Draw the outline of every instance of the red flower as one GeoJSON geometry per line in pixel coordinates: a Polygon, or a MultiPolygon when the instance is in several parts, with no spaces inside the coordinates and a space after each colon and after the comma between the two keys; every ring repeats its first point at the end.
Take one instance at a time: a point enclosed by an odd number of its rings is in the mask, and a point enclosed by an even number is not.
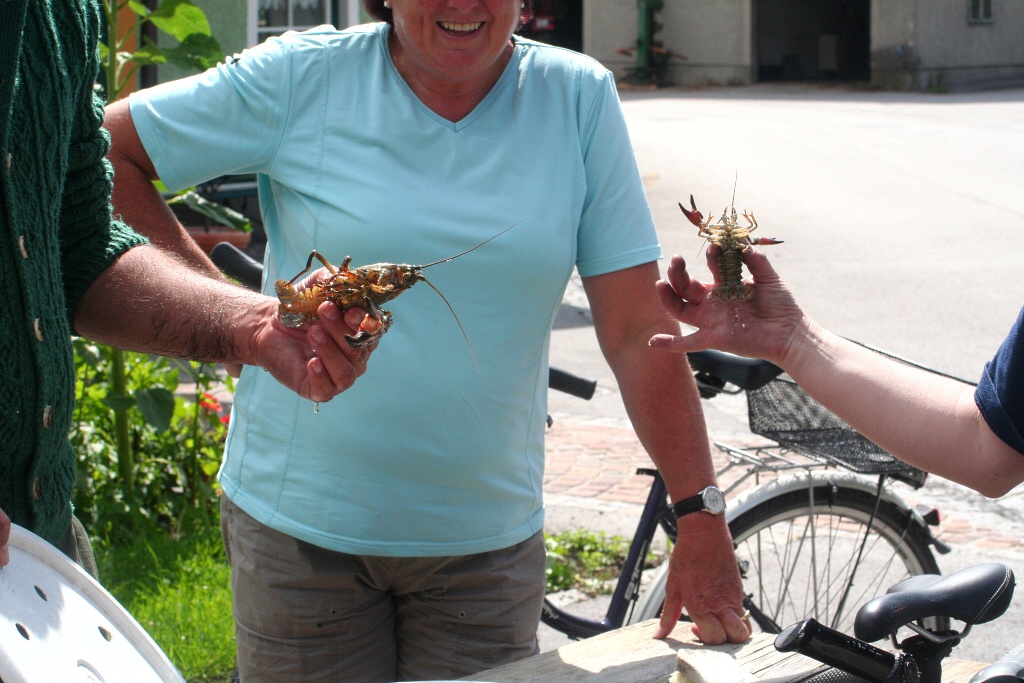
{"type": "Polygon", "coordinates": [[[199,402],[201,407],[211,412],[219,414],[224,410],[220,402],[208,392],[204,392],[201,396],[199,402]]]}

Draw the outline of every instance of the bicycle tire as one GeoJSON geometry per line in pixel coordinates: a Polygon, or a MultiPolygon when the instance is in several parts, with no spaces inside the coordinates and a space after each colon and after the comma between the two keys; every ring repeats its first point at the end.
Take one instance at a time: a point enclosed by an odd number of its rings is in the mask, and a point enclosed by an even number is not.
{"type": "MultiPolygon", "coordinates": [[[[923,573],[939,573],[926,531],[906,511],[883,497],[880,502],[857,572],[856,587],[839,607],[845,587],[836,584],[853,563],[876,502],[875,496],[863,490],[819,482],[811,489],[791,490],[766,499],[729,522],[744,583],[744,593],[778,628],[752,623],[755,631],[775,632],[810,615],[843,632],[851,632],[858,607],[906,577],[923,573]],[[812,513],[817,522],[810,525],[812,513]]],[[[640,599],[628,623],[635,623],[660,616],[667,571],[667,562],[660,567],[640,599]]]]}

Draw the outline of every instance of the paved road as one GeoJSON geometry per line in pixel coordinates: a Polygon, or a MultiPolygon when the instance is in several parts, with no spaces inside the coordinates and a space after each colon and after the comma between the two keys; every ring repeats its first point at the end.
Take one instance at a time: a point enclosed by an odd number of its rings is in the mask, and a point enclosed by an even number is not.
{"type": "MultiPolygon", "coordinates": [[[[736,178],[736,207],[755,211],[763,234],[787,240],[772,251],[773,262],[811,315],[835,331],[974,381],[1024,303],[1024,192],[1024,89],[952,95],[873,93],[827,87],[756,87],[623,93],[624,107],[664,250],[697,262],[701,243],[676,206],[692,193],[706,215],[729,203],[736,178]]],[[[599,395],[590,403],[552,395],[551,411],[555,418],[547,483],[550,529],[577,526],[628,533],[639,498],[628,472],[645,457],[630,435],[613,379],[597,348],[581,288],[576,281],[568,289],[552,342],[552,364],[600,379],[599,395]]],[[[983,561],[1004,561],[1024,577],[1024,498],[1018,490],[995,502],[934,477],[924,489],[906,495],[937,505],[944,516],[942,536],[955,550],[938,561],[945,573],[983,561]]],[[[977,627],[957,652],[961,656],[989,661],[1024,639],[1024,596],[998,624],[977,627]]],[[[749,439],[742,399],[717,399],[705,405],[711,437],[724,440],[749,439]]],[[[547,649],[562,642],[545,631],[541,644],[547,649]]]]}

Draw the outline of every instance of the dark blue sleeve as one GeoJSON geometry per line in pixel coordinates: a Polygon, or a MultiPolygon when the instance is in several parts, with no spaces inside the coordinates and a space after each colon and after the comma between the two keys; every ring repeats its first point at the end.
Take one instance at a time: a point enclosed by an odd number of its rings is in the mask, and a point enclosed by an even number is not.
{"type": "Polygon", "coordinates": [[[994,433],[1010,446],[1024,455],[1024,329],[1024,308],[994,358],[987,364],[975,394],[975,400],[984,418],[994,433]]]}

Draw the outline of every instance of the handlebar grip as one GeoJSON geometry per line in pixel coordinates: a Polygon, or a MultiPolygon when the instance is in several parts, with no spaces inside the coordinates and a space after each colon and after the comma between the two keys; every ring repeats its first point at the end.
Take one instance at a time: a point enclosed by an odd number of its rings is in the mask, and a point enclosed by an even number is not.
{"type": "Polygon", "coordinates": [[[820,624],[814,618],[808,618],[787,628],[776,637],[775,648],[781,652],[796,652],[828,665],[877,683],[899,681],[914,683],[920,679],[915,660],[905,655],[895,655],[820,624]]]}
{"type": "Polygon", "coordinates": [[[223,273],[237,280],[247,288],[258,291],[261,287],[263,271],[263,264],[253,259],[230,243],[223,242],[214,246],[210,253],[210,259],[223,273]]]}
{"type": "Polygon", "coordinates": [[[591,399],[595,393],[597,384],[596,380],[590,380],[556,368],[552,367],[549,370],[549,388],[557,390],[587,400],[591,399]]]}

